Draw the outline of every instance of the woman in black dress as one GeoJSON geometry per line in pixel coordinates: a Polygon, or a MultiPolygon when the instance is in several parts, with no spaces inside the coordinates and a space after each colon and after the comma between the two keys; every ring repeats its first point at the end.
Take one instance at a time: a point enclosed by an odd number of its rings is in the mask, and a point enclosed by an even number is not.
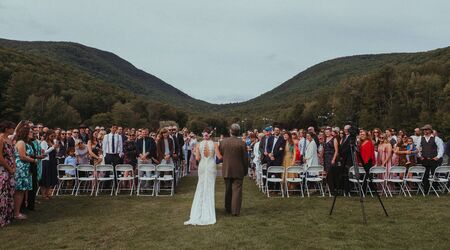
{"type": "Polygon", "coordinates": [[[327,182],[329,186],[331,193],[334,193],[336,187],[339,183],[338,176],[339,178],[339,173],[337,173],[336,165],[338,153],[338,142],[336,138],[332,134],[331,128],[325,128],[325,135],[326,137],[324,141],[324,155],[323,153],[324,161],[324,168],[327,173],[327,182]]]}
{"type": "Polygon", "coordinates": [[[45,134],[45,140],[41,141],[41,147],[44,152],[45,157],[42,161],[42,176],[41,183],[42,194],[45,199],[49,199],[51,195],[53,187],[57,185],[57,157],[56,159],[57,149],[60,145],[54,143],[55,135],[54,131],[50,129],[45,134]]]}

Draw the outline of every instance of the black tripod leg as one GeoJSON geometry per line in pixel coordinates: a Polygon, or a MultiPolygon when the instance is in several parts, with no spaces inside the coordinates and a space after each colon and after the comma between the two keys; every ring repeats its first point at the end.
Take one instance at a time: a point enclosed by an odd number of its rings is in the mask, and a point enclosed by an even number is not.
{"type": "Polygon", "coordinates": [[[380,204],[381,205],[386,216],[387,218],[388,216],[387,210],[386,210],[384,205],[381,199],[381,198],[378,193],[378,188],[377,190],[376,184],[375,184],[372,182],[368,183],[370,184],[374,184],[372,186],[375,192],[380,204]]]}
{"type": "Polygon", "coordinates": [[[337,194],[335,194],[332,205],[332,207],[331,207],[329,215],[331,216],[333,212],[335,205],[336,200],[337,198],[337,194]]]}
{"type": "Polygon", "coordinates": [[[360,202],[362,213],[363,219],[363,223],[366,224],[367,224],[367,217],[365,212],[364,201],[364,197],[362,187],[360,182],[358,182],[358,185],[360,197],[360,202]]]}

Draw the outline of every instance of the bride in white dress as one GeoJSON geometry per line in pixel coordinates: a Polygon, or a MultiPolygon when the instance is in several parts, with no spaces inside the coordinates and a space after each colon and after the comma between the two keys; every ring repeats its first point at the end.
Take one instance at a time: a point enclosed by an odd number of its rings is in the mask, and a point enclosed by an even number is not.
{"type": "Polygon", "coordinates": [[[199,159],[198,174],[198,182],[190,214],[190,219],[183,224],[188,225],[210,225],[216,223],[215,202],[215,186],[216,174],[217,172],[215,159],[216,155],[220,160],[221,156],[217,144],[212,141],[210,137],[210,131],[206,128],[203,134],[203,141],[199,144],[197,144],[195,151],[195,155],[198,161],[199,159]]]}

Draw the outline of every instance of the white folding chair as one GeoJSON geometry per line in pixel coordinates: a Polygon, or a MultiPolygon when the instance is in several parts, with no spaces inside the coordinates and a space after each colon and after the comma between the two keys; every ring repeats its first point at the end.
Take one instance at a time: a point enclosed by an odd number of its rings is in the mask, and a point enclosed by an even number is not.
{"type": "Polygon", "coordinates": [[[365,196],[365,194],[363,190],[363,184],[366,178],[366,172],[364,168],[362,167],[358,167],[359,173],[359,179],[356,177],[355,168],[353,165],[349,170],[349,182],[353,183],[354,187],[354,191],[357,193],[362,192],[364,198],[365,196]]]}
{"type": "Polygon", "coordinates": [[[369,171],[369,177],[366,176],[367,179],[368,177],[368,189],[372,197],[373,197],[373,194],[370,186],[369,183],[373,183],[375,185],[380,185],[382,189],[382,193],[383,191],[385,195],[387,198],[388,194],[386,188],[386,178],[387,174],[386,172],[386,168],[382,166],[373,166],[369,171]]]}
{"type": "Polygon", "coordinates": [[[76,193],[75,195],[78,196],[81,184],[84,182],[85,184],[84,191],[88,191],[91,190],[91,196],[93,195],[95,188],[95,179],[96,181],[94,174],[95,169],[93,165],[85,164],[81,164],[76,167],[77,172],[77,177],[78,183],[76,193]],[[88,188],[89,184],[92,187],[88,188]]]}
{"type": "Polygon", "coordinates": [[[292,166],[288,168],[287,168],[286,172],[285,183],[285,188],[288,199],[290,197],[288,192],[291,192],[300,191],[303,198],[304,197],[303,186],[304,171],[304,167],[302,166],[292,166]],[[292,183],[299,184],[299,189],[289,189],[289,183],[292,183]],[[288,177],[288,174],[295,175],[294,177],[288,177]]]}
{"type": "Polygon", "coordinates": [[[388,174],[388,178],[387,178],[386,182],[387,189],[391,197],[393,197],[392,192],[396,190],[391,190],[390,183],[395,187],[395,183],[399,185],[399,196],[403,193],[406,197],[406,193],[404,187],[404,179],[406,175],[406,167],[402,166],[392,166],[388,174]]]}
{"type": "Polygon", "coordinates": [[[434,192],[439,198],[439,195],[437,191],[441,191],[443,194],[445,191],[450,192],[450,189],[446,186],[449,182],[450,174],[450,166],[440,166],[436,168],[432,178],[429,178],[430,186],[428,190],[428,195],[430,192],[432,188],[434,192]],[[435,189],[434,184],[436,182],[438,186],[438,190],[435,189]]]}
{"type": "Polygon", "coordinates": [[[110,195],[112,196],[114,192],[115,187],[114,174],[114,167],[111,165],[108,164],[104,165],[97,165],[96,168],[96,178],[97,182],[96,192],[96,196],[98,196],[98,193],[105,190],[110,190],[108,189],[103,189],[103,184],[104,186],[105,182],[110,182],[111,184],[111,191],[110,195]]]}
{"type": "Polygon", "coordinates": [[[310,197],[309,186],[307,184],[312,183],[318,186],[315,190],[319,190],[321,195],[324,197],[325,195],[323,188],[323,176],[322,174],[324,170],[324,166],[308,166],[310,167],[306,167],[305,178],[305,185],[308,197],[310,197]]]}
{"type": "Polygon", "coordinates": [[[162,196],[160,193],[161,190],[166,191],[170,191],[170,196],[173,196],[174,192],[174,165],[166,164],[161,164],[156,167],[156,176],[157,174],[156,183],[156,196],[162,196]],[[166,183],[169,182],[170,184],[170,188],[161,188],[161,183],[166,183]],[[163,176],[160,176],[161,173],[163,173],[163,176]]]}
{"type": "Polygon", "coordinates": [[[426,169],[422,166],[411,166],[408,170],[407,175],[405,178],[405,189],[408,193],[408,194],[411,198],[411,194],[410,191],[417,191],[417,193],[422,192],[423,196],[425,196],[425,193],[423,187],[423,177],[424,179],[426,169]],[[411,189],[408,185],[417,186],[416,190],[411,189]]]}
{"type": "Polygon", "coordinates": [[[141,195],[140,191],[143,190],[152,191],[151,197],[152,196],[154,196],[157,176],[156,175],[156,166],[152,164],[139,164],[138,167],[138,173],[137,177],[138,179],[137,192],[137,196],[141,195]],[[142,187],[143,182],[145,183],[144,185],[148,184],[148,183],[152,182],[151,188],[142,187]]]}
{"type": "Polygon", "coordinates": [[[282,166],[270,166],[272,167],[268,167],[267,171],[266,186],[267,197],[270,197],[270,191],[280,191],[283,198],[284,196],[284,188],[282,182],[283,180],[281,176],[285,171],[284,167],[282,166]],[[269,183],[273,183],[275,186],[277,182],[278,183],[280,187],[280,189],[277,189],[275,188],[271,190],[269,188],[269,183]],[[279,177],[277,176],[278,174],[279,176],[279,177]]]}
{"type": "Polygon", "coordinates": [[[117,184],[116,185],[116,197],[120,191],[120,185],[126,183],[130,184],[131,188],[121,188],[124,190],[130,190],[130,197],[133,193],[134,187],[134,182],[135,180],[134,175],[133,166],[132,166],[128,164],[119,164],[115,166],[115,171],[117,184]]]}
{"type": "Polygon", "coordinates": [[[57,166],[57,176],[58,182],[56,194],[57,196],[59,195],[61,190],[65,191],[70,190],[71,190],[71,195],[74,195],[77,185],[76,171],[76,167],[71,165],[60,164],[58,165],[57,166]],[[73,185],[73,189],[68,189],[68,183],[70,183],[71,181],[73,185]],[[65,187],[67,188],[63,189],[64,183],[66,183],[65,187]],[[72,174],[68,173],[73,173],[73,176],[72,174]]]}

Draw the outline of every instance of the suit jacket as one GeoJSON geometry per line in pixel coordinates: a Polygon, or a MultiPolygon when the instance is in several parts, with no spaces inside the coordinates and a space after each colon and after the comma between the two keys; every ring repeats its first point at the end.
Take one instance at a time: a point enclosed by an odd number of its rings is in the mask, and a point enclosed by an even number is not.
{"type": "MultiPolygon", "coordinates": [[[[164,138],[162,138],[156,143],[157,145],[157,158],[159,162],[164,159],[165,155],[165,151],[164,138]]],[[[175,152],[174,146],[172,138],[169,137],[168,140],[169,146],[169,150],[171,153],[171,154],[172,159],[175,152]]]]}
{"type": "Polygon", "coordinates": [[[68,148],[75,148],[75,141],[73,137],[68,137],[66,141],[68,148]]]}
{"type": "Polygon", "coordinates": [[[340,142],[339,148],[339,152],[342,166],[351,166],[353,165],[351,151],[350,143],[350,139],[348,135],[346,139],[345,135],[342,140],[342,142],[340,142]]]}
{"type": "Polygon", "coordinates": [[[184,143],[184,139],[183,134],[179,133],[176,133],[176,134],[172,136],[175,142],[175,151],[178,156],[178,158],[182,160],[184,155],[182,151],[182,150],[184,143]]]}
{"type": "MultiPolygon", "coordinates": [[[[273,149],[272,153],[275,159],[275,160],[269,162],[269,165],[272,166],[282,166],[283,162],[284,153],[285,147],[285,143],[286,143],[283,137],[280,135],[278,139],[273,147],[273,149]]],[[[275,138],[274,137],[273,142],[275,142],[275,138]]]]}
{"type": "MultiPolygon", "coordinates": [[[[154,139],[150,137],[146,137],[145,140],[145,152],[148,153],[149,153],[147,159],[149,159],[153,158],[157,159],[157,152],[156,143],[154,139]]],[[[144,138],[143,138],[136,140],[136,148],[137,156],[139,156],[143,151],[144,138]]]]}
{"type": "Polygon", "coordinates": [[[259,149],[261,153],[261,163],[263,164],[267,164],[270,162],[270,158],[269,157],[264,155],[265,150],[266,146],[266,140],[267,138],[267,149],[268,153],[270,153],[273,145],[274,137],[269,135],[268,140],[267,137],[262,138],[261,142],[260,143],[259,149]]]}
{"type": "Polygon", "coordinates": [[[219,150],[223,156],[222,174],[224,178],[234,178],[241,179],[247,175],[250,162],[248,157],[246,145],[242,140],[234,136],[225,139],[220,143],[219,150]]]}

